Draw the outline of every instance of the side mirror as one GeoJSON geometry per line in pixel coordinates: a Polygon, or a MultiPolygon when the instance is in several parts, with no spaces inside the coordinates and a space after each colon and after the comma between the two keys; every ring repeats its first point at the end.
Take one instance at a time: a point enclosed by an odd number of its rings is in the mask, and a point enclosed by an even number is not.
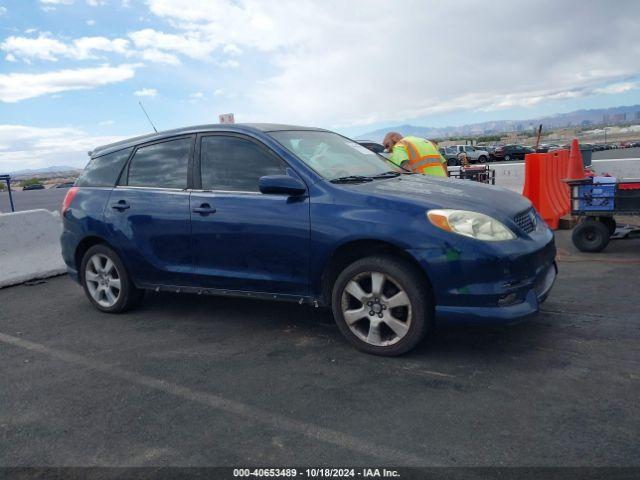
{"type": "Polygon", "coordinates": [[[259,182],[259,189],[262,194],[283,194],[293,196],[298,196],[304,194],[306,191],[306,187],[303,182],[287,175],[271,175],[260,177],[259,182]]]}

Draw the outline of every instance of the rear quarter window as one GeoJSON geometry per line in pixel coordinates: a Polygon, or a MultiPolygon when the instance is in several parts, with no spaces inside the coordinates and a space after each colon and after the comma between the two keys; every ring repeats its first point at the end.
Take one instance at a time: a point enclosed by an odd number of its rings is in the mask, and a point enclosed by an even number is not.
{"type": "Polygon", "coordinates": [[[190,159],[193,137],[185,137],[139,147],[136,151],[129,165],[127,185],[137,187],[149,187],[183,189],[187,187],[188,164],[190,159]]]}
{"type": "Polygon", "coordinates": [[[87,166],[76,182],[76,186],[85,187],[114,187],[121,172],[133,148],[129,148],[101,156],[92,158],[87,166]]]}

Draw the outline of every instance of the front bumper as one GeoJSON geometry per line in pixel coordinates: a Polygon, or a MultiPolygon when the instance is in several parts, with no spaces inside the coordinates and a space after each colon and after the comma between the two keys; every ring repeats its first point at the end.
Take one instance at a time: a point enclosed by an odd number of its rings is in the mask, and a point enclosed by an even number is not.
{"type": "Polygon", "coordinates": [[[473,248],[449,245],[439,250],[422,250],[410,252],[424,268],[433,286],[436,305],[436,319],[437,323],[474,325],[501,324],[515,323],[535,314],[552,289],[557,273],[555,258],[556,251],[552,233],[546,228],[540,229],[527,239],[520,238],[502,245],[488,245],[477,242],[470,244],[473,248]]]}
{"type": "Polygon", "coordinates": [[[529,285],[522,301],[508,305],[486,306],[454,306],[436,305],[436,322],[446,324],[482,325],[499,324],[508,324],[517,323],[528,318],[539,311],[540,304],[545,301],[554,284],[557,274],[557,266],[555,261],[542,276],[529,285]]]}

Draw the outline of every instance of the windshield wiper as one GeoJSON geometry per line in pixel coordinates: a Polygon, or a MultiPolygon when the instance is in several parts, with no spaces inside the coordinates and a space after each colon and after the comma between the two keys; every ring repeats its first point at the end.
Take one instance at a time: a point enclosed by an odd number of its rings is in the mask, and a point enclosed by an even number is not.
{"type": "Polygon", "coordinates": [[[388,171],[372,176],[372,178],[393,178],[403,174],[403,172],[393,171],[388,171]]]}
{"type": "Polygon", "coordinates": [[[356,175],[352,175],[346,176],[336,178],[329,181],[335,183],[347,183],[364,182],[368,182],[373,181],[373,177],[368,176],[356,175]]]}

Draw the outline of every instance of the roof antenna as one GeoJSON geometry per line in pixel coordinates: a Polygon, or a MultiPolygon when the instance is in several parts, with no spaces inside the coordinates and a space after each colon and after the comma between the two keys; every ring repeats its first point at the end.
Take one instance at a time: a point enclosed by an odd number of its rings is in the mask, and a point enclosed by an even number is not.
{"type": "Polygon", "coordinates": [[[151,120],[144,107],[141,101],[138,102],[141,108],[149,122],[156,133],[158,132],[156,128],[151,120]]]}

